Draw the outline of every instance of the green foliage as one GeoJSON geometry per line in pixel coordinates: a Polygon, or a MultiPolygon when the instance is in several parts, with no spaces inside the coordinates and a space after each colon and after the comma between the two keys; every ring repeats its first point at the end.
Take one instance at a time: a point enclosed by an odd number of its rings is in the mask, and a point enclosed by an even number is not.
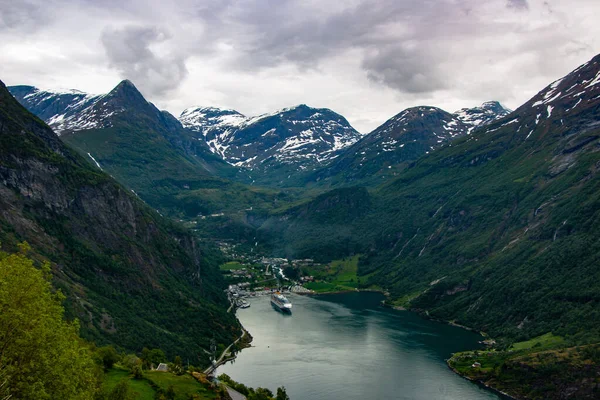
{"type": "Polygon", "coordinates": [[[248,400],[271,400],[288,399],[286,391],[285,393],[285,388],[282,387],[277,389],[277,397],[274,397],[273,393],[268,389],[259,387],[255,389],[246,386],[233,380],[226,374],[222,374],[218,376],[218,380],[242,394],[246,396],[248,400]]]}
{"type": "Polygon", "coordinates": [[[109,396],[110,400],[130,400],[131,396],[130,397],[129,382],[126,380],[122,380],[116,385],[112,391],[111,391],[109,396]]]}
{"type": "Polygon", "coordinates": [[[64,305],[68,319],[80,318],[82,337],[90,341],[138,352],[144,347],[163,349],[170,358],[177,354],[191,358],[197,364],[208,364],[208,358],[202,350],[207,348],[213,335],[218,342],[230,344],[239,329],[234,316],[226,312],[227,300],[222,291],[224,282],[218,270],[220,258],[209,246],[199,243],[190,232],[164,218],[111,178],[69,148],[44,124],[21,107],[2,85],[0,91],[0,180],[11,184],[1,185],[0,208],[13,210],[0,216],[0,240],[5,250],[15,251],[19,242],[25,240],[31,243],[33,259],[51,261],[53,273],[53,284],[67,296],[64,305]]]}
{"type": "Polygon", "coordinates": [[[599,344],[576,347],[560,347],[553,343],[520,350],[468,352],[454,354],[448,362],[451,367],[461,374],[471,379],[481,381],[495,388],[518,398],[526,398],[536,400],[558,400],[566,397],[579,398],[597,398],[598,374],[600,370],[599,356],[600,348],[599,344]]]}
{"type": "Polygon", "coordinates": [[[180,375],[184,373],[184,369],[182,364],[182,360],[180,356],[176,356],[173,363],[172,368],[173,372],[178,375],[180,375]]]}
{"type": "Polygon", "coordinates": [[[540,350],[547,347],[555,347],[560,344],[564,342],[564,337],[556,336],[550,332],[545,334],[538,337],[533,338],[527,341],[515,343],[510,347],[510,350],[521,350],[535,348],[539,351],[540,350]]]}
{"type": "MultiPolygon", "coordinates": [[[[394,179],[368,192],[368,200],[359,190],[333,191],[272,217],[259,228],[280,253],[291,257],[316,258],[324,262],[355,254],[361,254],[357,275],[361,287],[376,286],[390,293],[392,300],[417,310],[427,311],[431,317],[466,325],[512,342],[538,336],[550,331],[579,343],[591,343],[600,339],[600,270],[596,267],[600,250],[600,154],[597,150],[600,129],[588,122],[598,119],[598,106],[590,106],[585,113],[564,117],[564,125],[558,116],[538,124],[526,107],[517,115],[519,124],[503,125],[504,121],[445,146],[412,164],[394,179]],[[525,141],[518,127],[532,131],[532,140],[525,141]]],[[[308,286],[318,290],[336,290],[333,281],[324,280],[308,286]]]]}
{"type": "Polygon", "coordinates": [[[283,272],[286,277],[293,280],[298,280],[300,276],[300,270],[297,268],[291,266],[287,266],[283,268],[283,272]]]}
{"type": "Polygon", "coordinates": [[[326,265],[315,266],[304,269],[306,275],[314,276],[318,282],[310,282],[303,285],[307,288],[313,290],[318,293],[355,290],[359,287],[360,278],[357,274],[360,255],[352,256],[339,260],[335,260],[326,265]]]}
{"type": "Polygon", "coordinates": [[[243,268],[243,265],[239,262],[235,261],[231,261],[220,265],[220,270],[225,271],[234,270],[238,270],[243,268]]]}
{"type": "Polygon", "coordinates": [[[207,386],[205,386],[188,374],[178,375],[168,372],[147,371],[145,374],[146,379],[148,379],[156,389],[156,391],[161,393],[166,397],[169,392],[174,393],[175,399],[178,400],[187,400],[193,395],[199,396],[202,399],[211,399],[215,397],[215,393],[207,386]]]}
{"type": "Polygon", "coordinates": [[[141,359],[145,367],[149,369],[153,367],[156,368],[158,364],[163,363],[167,361],[165,354],[161,349],[152,349],[144,348],[142,351],[141,359]]]}
{"type": "Polygon", "coordinates": [[[120,384],[122,385],[127,384],[130,397],[131,397],[137,400],[153,400],[155,396],[156,391],[153,387],[151,382],[143,377],[139,379],[131,379],[129,371],[116,367],[107,372],[105,375],[103,385],[103,391],[104,397],[101,399],[111,400],[110,393],[115,390],[116,386],[120,384]]]}
{"type": "Polygon", "coordinates": [[[282,386],[277,389],[277,394],[275,399],[278,400],[290,400],[289,396],[287,394],[285,387],[282,386]]]}
{"type": "Polygon", "coordinates": [[[96,349],[96,352],[100,359],[105,371],[111,369],[116,362],[121,361],[121,357],[114,348],[113,346],[107,346],[96,349]]]}
{"type": "MultiPolygon", "coordinates": [[[[35,268],[32,261],[22,254],[0,254],[0,261],[0,368],[6,381],[4,391],[8,391],[12,397],[22,399],[91,399],[97,390],[96,377],[98,373],[89,350],[78,337],[79,326],[77,322],[70,323],[63,321],[63,309],[61,302],[65,297],[59,292],[53,292],[49,281],[50,273],[48,265],[44,265],[42,269],[35,268]]],[[[27,246],[21,248],[26,251],[27,246]]]]}

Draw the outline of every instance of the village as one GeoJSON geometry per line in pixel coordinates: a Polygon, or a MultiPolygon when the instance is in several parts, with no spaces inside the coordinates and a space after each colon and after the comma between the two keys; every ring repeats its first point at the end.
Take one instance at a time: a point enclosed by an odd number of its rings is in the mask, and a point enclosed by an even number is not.
{"type": "Polygon", "coordinates": [[[302,276],[302,267],[314,266],[314,260],[309,259],[295,260],[290,260],[283,258],[272,258],[263,257],[254,259],[240,259],[223,264],[220,268],[229,284],[226,290],[231,303],[238,308],[246,308],[250,305],[243,298],[268,295],[275,291],[309,294],[315,292],[304,287],[305,283],[315,281],[314,276],[302,276]]]}

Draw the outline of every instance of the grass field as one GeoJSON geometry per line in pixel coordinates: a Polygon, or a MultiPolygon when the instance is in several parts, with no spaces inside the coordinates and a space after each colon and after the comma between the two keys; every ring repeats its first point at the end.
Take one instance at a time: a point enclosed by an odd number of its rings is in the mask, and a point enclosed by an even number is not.
{"type": "Polygon", "coordinates": [[[188,400],[193,393],[201,396],[201,399],[215,399],[215,394],[211,392],[190,375],[185,374],[180,376],[169,373],[163,372],[150,371],[145,373],[145,377],[165,391],[172,385],[174,388],[176,396],[175,400],[188,400]]]}
{"type": "Polygon", "coordinates": [[[186,374],[179,376],[168,372],[146,371],[144,374],[144,379],[134,379],[128,370],[116,366],[105,374],[104,385],[105,392],[110,393],[118,383],[123,380],[127,380],[129,384],[129,391],[131,400],[154,400],[157,388],[166,391],[172,385],[175,393],[175,400],[188,400],[194,394],[198,395],[200,399],[214,399],[215,395],[190,375],[186,374]]]}
{"type": "Polygon", "coordinates": [[[154,400],[156,392],[152,386],[151,382],[145,379],[137,380],[132,378],[128,370],[117,368],[113,368],[105,374],[104,385],[105,391],[109,393],[113,390],[116,385],[123,380],[128,380],[129,384],[129,391],[132,399],[139,400],[154,400]]]}
{"type": "Polygon", "coordinates": [[[342,291],[354,290],[359,286],[360,279],[357,275],[358,261],[359,255],[353,257],[341,260],[336,260],[325,266],[319,266],[307,268],[304,272],[306,274],[314,276],[317,281],[304,284],[307,289],[313,290],[318,293],[322,293],[342,291]]]}
{"type": "Polygon", "coordinates": [[[553,347],[564,342],[563,338],[559,336],[555,336],[551,333],[548,333],[541,336],[532,339],[528,341],[520,342],[514,344],[510,349],[515,351],[533,348],[539,348],[540,350],[546,348],[553,347]]]}
{"type": "Polygon", "coordinates": [[[229,270],[236,270],[244,268],[244,266],[240,263],[236,261],[233,261],[220,265],[220,270],[226,271],[229,270]]]}

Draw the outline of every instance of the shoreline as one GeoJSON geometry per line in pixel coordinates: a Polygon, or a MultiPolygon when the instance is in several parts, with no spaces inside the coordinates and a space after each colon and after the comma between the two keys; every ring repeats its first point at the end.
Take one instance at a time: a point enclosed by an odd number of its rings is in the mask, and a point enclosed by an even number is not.
{"type": "Polygon", "coordinates": [[[245,346],[237,351],[241,351],[243,348],[250,347],[250,343],[252,342],[253,338],[250,334],[240,322],[242,333],[240,337],[239,337],[226,348],[225,348],[216,362],[204,370],[203,372],[205,375],[209,375],[217,370],[219,366],[223,365],[229,361],[235,360],[237,356],[234,351],[232,354],[228,352],[231,348],[239,342],[247,335],[250,339],[247,346],[245,346]],[[225,356],[229,353],[231,355],[225,356]]]}
{"type": "Polygon", "coordinates": [[[511,395],[493,387],[480,380],[474,379],[472,379],[464,375],[463,375],[454,368],[449,365],[449,360],[451,359],[447,359],[446,363],[449,369],[451,370],[457,375],[464,379],[474,383],[498,394],[508,399],[515,400],[521,400],[511,395]]]}
{"type": "Polygon", "coordinates": [[[353,290],[350,289],[346,290],[334,291],[318,292],[314,291],[310,292],[292,292],[290,293],[301,295],[306,295],[310,296],[319,295],[329,295],[340,294],[360,292],[369,292],[380,293],[384,295],[387,298],[384,291],[376,289],[355,289],[353,290]]]}
{"type": "MultiPolygon", "coordinates": [[[[339,294],[361,292],[367,292],[380,293],[385,296],[385,300],[381,302],[381,306],[399,311],[406,311],[414,313],[425,319],[444,324],[454,326],[472,332],[479,333],[483,338],[488,337],[485,333],[469,327],[452,322],[431,317],[425,310],[417,310],[409,309],[399,306],[392,306],[384,301],[390,298],[386,291],[374,289],[358,289],[353,290],[336,291],[319,293],[291,293],[303,296],[334,295],[339,294]]],[[[491,386],[480,380],[472,379],[460,373],[449,364],[450,359],[443,360],[447,367],[454,373],[460,377],[501,396],[508,400],[521,400],[491,386]]],[[[247,335],[250,339],[246,346],[237,350],[239,352],[246,348],[250,348],[253,337],[240,322],[243,332],[242,336],[235,341],[231,346],[247,335]]],[[[233,353],[231,356],[221,360],[213,367],[213,372],[217,371],[217,368],[237,358],[237,354],[233,353]]],[[[233,310],[234,314],[238,311],[234,306],[233,310]]]]}
{"type": "MultiPolygon", "coordinates": [[[[483,338],[489,338],[489,336],[484,332],[455,322],[432,317],[429,314],[426,310],[418,309],[412,309],[400,306],[396,306],[389,304],[386,302],[390,297],[387,292],[381,290],[371,289],[359,289],[355,290],[350,290],[319,293],[304,293],[308,295],[329,295],[356,292],[374,292],[381,293],[385,296],[385,300],[381,302],[381,306],[398,311],[406,311],[414,313],[425,319],[436,322],[456,327],[479,334],[483,338]]],[[[472,379],[462,374],[448,364],[450,359],[446,359],[445,362],[448,368],[460,377],[476,384],[504,397],[504,398],[512,400],[520,400],[520,399],[493,387],[480,380],[472,379]]]]}

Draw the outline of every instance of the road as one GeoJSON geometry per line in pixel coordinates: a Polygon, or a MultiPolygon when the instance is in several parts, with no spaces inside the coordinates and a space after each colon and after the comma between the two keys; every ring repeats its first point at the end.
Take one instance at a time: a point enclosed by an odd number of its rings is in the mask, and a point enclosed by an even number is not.
{"type": "Polygon", "coordinates": [[[245,396],[231,388],[227,386],[226,387],[227,391],[232,400],[247,400],[247,398],[245,396]]]}
{"type": "Polygon", "coordinates": [[[230,350],[232,346],[239,342],[241,339],[245,337],[246,333],[246,332],[242,327],[242,335],[226,348],[215,362],[204,371],[205,374],[208,375],[214,371],[223,361],[226,356],[227,355],[228,355],[230,350]]]}

